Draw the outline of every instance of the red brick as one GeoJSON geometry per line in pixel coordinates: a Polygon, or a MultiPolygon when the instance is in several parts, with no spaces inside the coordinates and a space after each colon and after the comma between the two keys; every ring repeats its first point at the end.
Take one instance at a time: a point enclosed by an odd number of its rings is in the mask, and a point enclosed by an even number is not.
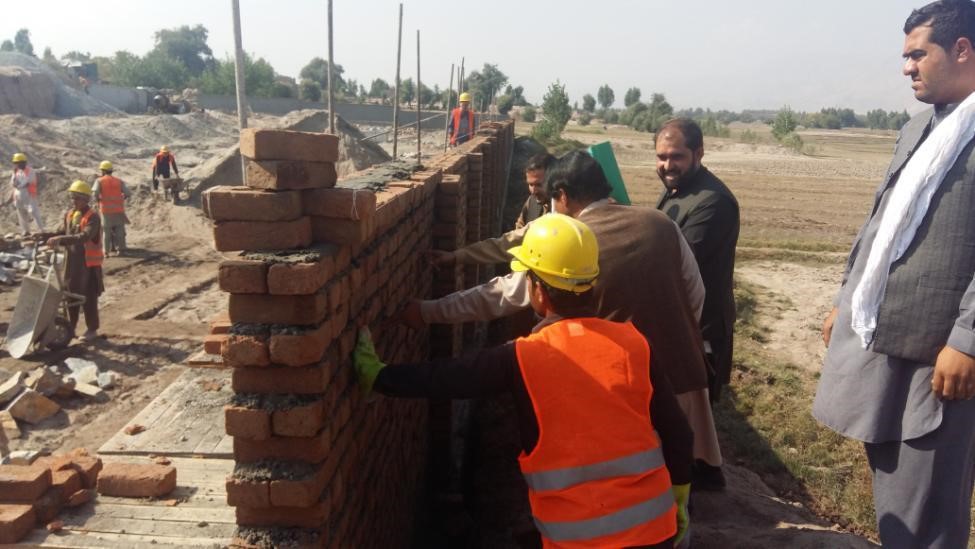
{"type": "Polygon", "coordinates": [[[310,403],[284,410],[275,410],[271,417],[272,430],[276,436],[297,437],[313,437],[322,429],[324,417],[323,405],[321,400],[317,400],[310,403]]]}
{"type": "Polygon", "coordinates": [[[267,280],[268,268],[265,262],[250,260],[236,259],[234,260],[225,260],[220,263],[218,271],[218,283],[221,290],[228,293],[263,294],[268,292],[267,280]]]}
{"type": "Polygon", "coordinates": [[[277,250],[307,247],[312,241],[310,220],[305,216],[292,221],[274,222],[242,221],[229,221],[217,222],[214,227],[214,247],[218,251],[263,250],[277,250]]]}
{"type": "Polygon", "coordinates": [[[33,528],[35,524],[36,517],[31,505],[0,504],[0,544],[13,544],[18,542],[26,536],[33,528]]]}
{"type": "Polygon", "coordinates": [[[225,334],[210,334],[204,337],[204,352],[208,354],[218,355],[221,354],[221,346],[227,339],[229,335],[225,334]]]}
{"type": "Polygon", "coordinates": [[[232,323],[229,319],[229,314],[227,320],[211,320],[209,324],[209,333],[213,335],[224,334],[229,333],[232,323]]]}
{"type": "Polygon", "coordinates": [[[76,471],[72,469],[57,471],[52,472],[52,487],[57,488],[61,491],[62,504],[66,503],[70,495],[82,489],[83,485],[81,475],[76,471]]]}
{"type": "Polygon", "coordinates": [[[266,324],[317,325],[325,318],[328,311],[326,295],[323,291],[305,296],[279,296],[248,294],[230,294],[229,309],[231,319],[235,322],[266,324]]]}
{"type": "Polygon", "coordinates": [[[50,456],[44,456],[35,460],[33,465],[47,467],[54,473],[60,471],[72,470],[78,473],[83,488],[93,488],[97,481],[97,476],[102,467],[102,459],[88,455],[86,450],[80,448],[66,454],[50,456]]]}
{"type": "Polygon", "coordinates": [[[253,366],[266,366],[270,364],[268,349],[268,336],[262,335],[229,334],[221,345],[220,352],[225,365],[232,367],[253,366]]]}
{"type": "Polygon", "coordinates": [[[175,489],[177,473],[175,467],[151,464],[115,463],[106,463],[99,475],[97,486],[98,493],[103,495],[125,497],[157,497],[165,495],[175,489]]]}
{"type": "Polygon", "coordinates": [[[227,504],[230,506],[239,507],[265,508],[271,506],[269,484],[267,481],[248,481],[236,479],[231,476],[226,479],[227,504]]]}
{"type": "Polygon", "coordinates": [[[331,318],[319,324],[315,329],[306,331],[299,334],[271,334],[269,348],[271,362],[288,366],[301,366],[316,363],[321,360],[324,355],[325,350],[332,341],[332,334],[331,318]]]}
{"type": "Polygon", "coordinates": [[[271,265],[268,272],[267,281],[268,293],[275,295],[306,295],[315,293],[331,278],[334,272],[333,258],[324,255],[319,261],[306,263],[295,263],[291,264],[279,263],[271,265]]]}
{"type": "Polygon", "coordinates": [[[67,503],[67,507],[75,507],[83,505],[93,500],[96,494],[95,490],[91,488],[87,488],[85,489],[79,490],[69,496],[67,503]]]}
{"type": "Polygon", "coordinates": [[[51,470],[46,467],[33,465],[29,466],[7,465],[0,465],[0,501],[9,502],[32,502],[39,498],[50,487],[52,480],[51,470]]]}
{"type": "Polygon", "coordinates": [[[329,519],[330,505],[328,498],[324,498],[313,506],[305,507],[277,507],[261,508],[237,507],[236,512],[237,524],[241,526],[264,526],[310,528],[322,527],[329,519]]]}
{"type": "Polygon", "coordinates": [[[203,193],[202,207],[206,216],[215,221],[264,221],[269,222],[294,220],[302,216],[301,192],[295,191],[267,191],[237,186],[216,186],[203,193]]]}
{"type": "Polygon", "coordinates": [[[311,221],[312,237],[315,242],[354,246],[365,244],[374,233],[375,225],[373,218],[364,219],[356,221],[345,219],[312,216],[311,221]]]}
{"type": "Polygon", "coordinates": [[[230,405],[226,405],[224,409],[225,423],[225,430],[228,435],[255,440],[265,440],[271,437],[271,415],[265,410],[230,405]]]}
{"type": "Polygon", "coordinates": [[[376,211],[376,195],[372,190],[366,189],[332,188],[330,189],[316,189],[303,191],[303,206],[305,215],[354,220],[360,220],[370,218],[376,211]]]}
{"type": "Polygon", "coordinates": [[[350,289],[348,276],[342,276],[341,278],[333,279],[330,284],[326,287],[330,308],[333,313],[342,305],[347,304],[350,300],[350,289]]]}
{"type": "Polygon", "coordinates": [[[299,480],[280,479],[270,481],[270,503],[276,507],[312,507],[320,500],[327,482],[331,475],[331,470],[324,464],[310,478],[299,480]]]}
{"type": "Polygon", "coordinates": [[[244,157],[254,160],[287,160],[317,162],[336,162],[338,158],[338,138],[332,134],[251,128],[247,128],[240,131],[240,151],[244,157]]]}
{"type": "Polygon", "coordinates": [[[272,190],[295,190],[333,187],[337,179],[337,173],[333,162],[271,161],[248,161],[246,171],[246,183],[248,187],[272,190]]]}
{"type": "Polygon", "coordinates": [[[321,364],[297,368],[293,367],[247,368],[235,368],[232,374],[232,384],[234,392],[243,393],[276,394],[319,394],[325,391],[331,376],[332,368],[329,363],[325,362],[321,364]]]}
{"type": "Polygon", "coordinates": [[[234,438],[233,444],[234,450],[234,457],[236,461],[248,463],[266,459],[274,459],[300,461],[311,463],[317,463],[322,461],[326,458],[331,447],[331,431],[327,427],[313,437],[282,437],[274,436],[269,439],[261,441],[256,441],[240,438],[234,438]]]}

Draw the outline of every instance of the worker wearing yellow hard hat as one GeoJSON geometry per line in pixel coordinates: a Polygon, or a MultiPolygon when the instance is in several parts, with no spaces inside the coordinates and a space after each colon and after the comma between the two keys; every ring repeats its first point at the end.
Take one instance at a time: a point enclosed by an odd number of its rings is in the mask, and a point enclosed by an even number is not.
{"type": "Polygon", "coordinates": [[[102,176],[97,178],[92,189],[92,195],[98,207],[101,216],[103,236],[102,240],[105,257],[112,254],[121,255],[126,251],[125,226],[128,221],[125,211],[125,201],[131,196],[125,182],[114,175],[114,167],[111,161],[105,160],[98,165],[102,176]]]}
{"type": "Polygon", "coordinates": [[[448,126],[448,134],[451,146],[457,146],[470,140],[477,128],[477,117],[470,107],[471,99],[471,94],[467,92],[462,92],[459,97],[459,106],[451,111],[451,122],[448,126]]]}
{"type": "Polygon", "coordinates": [[[32,167],[28,165],[28,159],[25,153],[19,152],[12,155],[12,162],[14,166],[14,170],[10,180],[11,189],[3,203],[13,202],[17,212],[21,233],[27,235],[30,231],[30,221],[33,220],[37,226],[39,232],[44,233],[44,227],[38,203],[38,181],[37,174],[32,167]]]}
{"type": "Polygon", "coordinates": [[[361,332],[353,357],[361,388],[391,396],[477,398],[509,393],[515,399],[522,451],[518,461],[527,485],[533,517],[546,547],[669,547],[686,530],[686,507],[675,502],[685,500],[690,485],[673,486],[667,465],[670,457],[690,461],[692,435],[675,397],[663,387],[658,391],[651,380],[651,347],[631,322],[615,322],[594,317],[593,285],[599,275],[599,245],[589,226],[564,214],[547,214],[530,224],[521,245],[510,250],[512,270],[528,273],[531,307],[543,318],[531,335],[460,358],[422,363],[385,365],[376,353],[367,330],[361,332]],[[637,521],[626,515],[632,508],[641,508],[637,521]],[[606,463],[627,463],[626,467],[606,469],[606,463]]]}
{"type": "Polygon", "coordinates": [[[64,277],[65,289],[70,292],[83,295],[85,299],[83,305],[68,306],[68,312],[72,333],[76,330],[81,308],[83,307],[87,330],[81,338],[85,341],[91,341],[97,337],[100,324],[98,308],[98,298],[104,290],[102,270],[103,254],[101,243],[101,220],[90,204],[93,193],[92,187],[83,180],[75,180],[68,188],[68,194],[72,202],[72,208],[67,211],[57,232],[47,238],[46,243],[51,246],[63,247],[65,252],[64,277]]]}

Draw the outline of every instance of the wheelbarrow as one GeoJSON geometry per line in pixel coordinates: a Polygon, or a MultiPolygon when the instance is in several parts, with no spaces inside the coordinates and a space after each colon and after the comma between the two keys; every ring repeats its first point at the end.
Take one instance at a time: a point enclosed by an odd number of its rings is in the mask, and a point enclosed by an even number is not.
{"type": "Polygon", "coordinates": [[[85,296],[64,290],[60,267],[59,254],[63,259],[63,254],[54,249],[46,261],[43,256],[39,257],[36,245],[30,254],[30,267],[23,279],[14,312],[9,324],[5,340],[6,349],[13,358],[20,358],[35,349],[46,348],[57,350],[67,347],[74,335],[67,312],[69,307],[83,305],[85,296]]]}
{"type": "Polygon", "coordinates": [[[164,198],[167,199],[172,198],[173,204],[179,204],[179,193],[187,189],[187,182],[183,178],[177,177],[173,177],[171,178],[165,178],[160,180],[164,193],[164,198]]]}

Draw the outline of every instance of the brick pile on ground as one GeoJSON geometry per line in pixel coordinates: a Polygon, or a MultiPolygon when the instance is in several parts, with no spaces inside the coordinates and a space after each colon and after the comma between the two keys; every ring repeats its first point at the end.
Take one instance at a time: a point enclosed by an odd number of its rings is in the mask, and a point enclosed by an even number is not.
{"type": "MultiPolygon", "coordinates": [[[[462,269],[434,276],[419,251],[432,248],[453,249],[466,243],[469,209],[466,187],[468,152],[460,151],[436,159],[412,173],[387,165],[336,182],[334,167],[338,140],[327,134],[249,129],[241,133],[241,152],[248,159],[246,187],[215,187],[204,195],[204,210],[214,222],[214,246],[221,252],[239,251],[219,264],[219,287],[229,295],[227,312],[214,317],[205,346],[231,368],[235,396],[225,409],[226,432],[234,438],[235,471],[227,480],[228,503],[236,508],[238,532],[233,544],[242,547],[396,547],[409,541],[429,444],[427,401],[362,397],[350,360],[359,329],[369,326],[379,354],[387,363],[422,360],[430,355],[430,336],[387,321],[411,299],[459,289],[465,283],[462,269]]],[[[433,337],[439,354],[454,354],[462,348],[459,329],[446,338],[433,337]]],[[[481,210],[476,210],[474,223],[480,225],[481,210]]],[[[510,124],[496,131],[511,133],[510,124]]]]}
{"type": "Polygon", "coordinates": [[[100,458],[90,456],[85,449],[76,449],[67,454],[41,457],[26,465],[0,465],[0,544],[15,543],[24,537],[35,525],[42,527],[55,519],[64,506],[77,506],[92,499],[102,465],[100,458]]]}

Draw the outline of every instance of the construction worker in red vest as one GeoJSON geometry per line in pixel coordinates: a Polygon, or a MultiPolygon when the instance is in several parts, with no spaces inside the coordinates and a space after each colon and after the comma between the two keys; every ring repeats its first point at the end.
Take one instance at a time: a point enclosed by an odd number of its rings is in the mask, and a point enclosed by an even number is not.
{"type": "Polygon", "coordinates": [[[98,165],[102,175],[96,180],[92,189],[92,194],[97,204],[102,223],[104,256],[108,256],[114,253],[118,255],[124,254],[126,249],[125,232],[125,225],[129,222],[125,213],[125,201],[130,195],[126,185],[122,179],[113,176],[113,164],[109,161],[105,160],[98,165]]]}
{"type": "MultiPolygon", "coordinates": [[[[48,246],[63,246],[66,250],[64,287],[70,292],[83,295],[85,299],[83,306],[87,329],[82,338],[85,342],[96,339],[99,327],[98,298],[104,290],[102,273],[103,253],[101,245],[101,235],[100,218],[90,206],[92,190],[85,181],[75,180],[68,189],[73,206],[65,215],[57,232],[45,240],[48,246]]],[[[77,328],[80,306],[68,307],[72,333],[77,328]]]]}
{"type": "Polygon", "coordinates": [[[12,158],[15,168],[10,180],[11,186],[11,197],[16,209],[22,234],[29,234],[31,217],[36,224],[40,233],[44,232],[43,223],[37,201],[37,173],[28,165],[26,155],[22,153],[15,153],[12,158]]]}
{"type": "Polygon", "coordinates": [[[545,548],[670,548],[685,540],[693,435],[665,376],[655,375],[648,342],[630,322],[619,323],[596,318],[591,288],[599,273],[597,240],[587,225],[566,215],[548,214],[530,224],[521,246],[510,249],[512,270],[528,272],[532,307],[543,318],[531,335],[463,358],[415,364],[384,365],[378,357],[366,328],[360,334],[353,358],[362,389],[392,396],[419,398],[475,398],[511,393],[515,401],[523,450],[518,460],[526,482],[533,517],[545,548]]]}
{"type": "Polygon", "coordinates": [[[176,177],[179,177],[178,168],[174,155],[169,150],[167,146],[163,145],[155,156],[152,165],[152,174],[153,190],[158,191],[158,180],[160,177],[168,180],[171,176],[170,166],[176,177]]]}
{"type": "Polygon", "coordinates": [[[470,104],[471,98],[469,92],[462,92],[459,97],[459,106],[452,111],[451,116],[451,122],[448,126],[448,132],[451,146],[456,146],[464,143],[470,140],[474,133],[477,127],[475,114],[470,108],[470,104]]]}

